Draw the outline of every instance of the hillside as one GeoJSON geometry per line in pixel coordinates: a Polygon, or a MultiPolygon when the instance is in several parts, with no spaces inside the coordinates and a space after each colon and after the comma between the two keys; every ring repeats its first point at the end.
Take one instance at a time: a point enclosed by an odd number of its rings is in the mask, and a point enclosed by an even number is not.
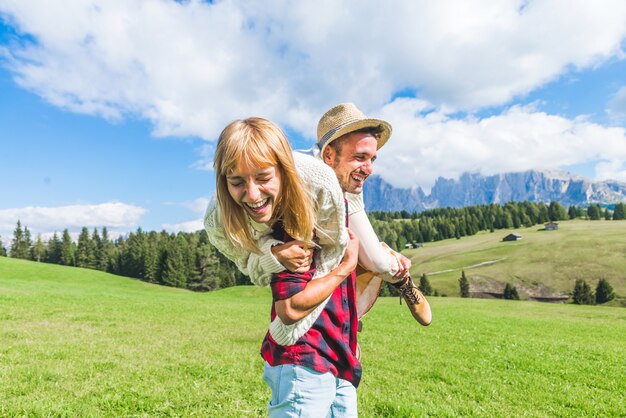
{"type": "MultiPolygon", "coordinates": [[[[257,352],[268,325],[270,296],[268,289],[237,287],[204,294],[158,286],[100,272],[0,257],[0,416],[83,416],[87,417],[156,416],[264,417],[270,392],[261,378],[263,362],[257,352]]],[[[523,302],[432,297],[434,321],[430,327],[419,327],[395,298],[381,298],[364,320],[364,331],[358,336],[362,348],[364,375],[359,391],[360,415],[368,417],[451,416],[619,416],[625,409],[626,378],[623,366],[625,326],[622,309],[523,302]]]]}
{"type": "Polygon", "coordinates": [[[473,284],[499,284],[503,288],[506,282],[514,284],[520,289],[536,289],[540,283],[559,292],[571,293],[576,279],[585,279],[594,288],[599,278],[606,278],[613,287],[617,295],[626,296],[626,222],[614,221],[589,221],[577,220],[559,222],[559,231],[543,231],[540,226],[515,230],[523,235],[522,241],[502,242],[502,238],[514,230],[501,230],[492,233],[482,232],[474,236],[428,243],[423,248],[403,251],[413,262],[412,274],[415,278],[426,272],[433,287],[441,292],[456,296],[459,292],[457,281],[463,268],[473,284]]]}

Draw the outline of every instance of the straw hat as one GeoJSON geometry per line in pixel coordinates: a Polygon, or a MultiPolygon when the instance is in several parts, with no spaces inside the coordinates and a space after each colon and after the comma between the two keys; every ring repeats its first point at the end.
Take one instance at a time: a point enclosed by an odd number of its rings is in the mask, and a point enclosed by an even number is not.
{"type": "Polygon", "coordinates": [[[317,132],[318,146],[322,155],[325,148],[329,143],[345,134],[365,128],[373,127],[373,128],[381,126],[382,130],[377,147],[379,149],[386,143],[390,136],[392,129],[390,124],[383,120],[368,118],[352,103],[342,103],[332,108],[323,115],[318,123],[317,132]]]}

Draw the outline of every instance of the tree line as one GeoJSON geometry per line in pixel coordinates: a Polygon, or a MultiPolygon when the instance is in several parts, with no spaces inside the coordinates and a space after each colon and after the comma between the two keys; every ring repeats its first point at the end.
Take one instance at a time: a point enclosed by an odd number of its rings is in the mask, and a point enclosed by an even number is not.
{"type": "Polygon", "coordinates": [[[524,201],[526,202],[509,202],[503,205],[495,204],[470,206],[462,208],[440,208],[428,210],[422,212],[394,211],[389,212],[373,211],[368,214],[375,231],[380,239],[396,250],[404,249],[407,243],[422,243],[474,235],[478,232],[525,227],[556,221],[580,218],[591,220],[626,220],[626,204],[617,203],[612,210],[597,204],[591,204],[586,207],[571,205],[567,210],[560,204],[554,201],[549,203],[524,201]]]}
{"type": "MultiPolygon", "coordinates": [[[[9,253],[11,257],[56,264],[93,269],[139,279],[147,282],[199,291],[213,290],[243,284],[250,284],[249,279],[240,273],[234,264],[219,253],[208,241],[205,230],[191,233],[145,232],[141,228],[125,237],[119,237],[113,240],[109,236],[107,228],[103,227],[100,232],[96,227],[91,233],[87,228],[83,227],[75,243],[66,228],[60,236],[56,233],[45,243],[40,235],[33,241],[30,231],[18,221],[14,233],[9,253]]],[[[6,249],[2,246],[0,254],[7,255],[6,249]]]]}
{"type": "MultiPolygon", "coordinates": [[[[142,280],[153,283],[201,291],[214,290],[240,284],[250,284],[249,278],[241,274],[235,266],[210,244],[204,230],[190,233],[146,232],[140,228],[126,236],[110,239],[107,228],[89,230],[83,226],[77,241],[73,241],[66,228],[60,236],[56,233],[45,242],[39,234],[34,241],[29,230],[18,219],[9,251],[5,248],[0,239],[0,255],[42,262],[94,269],[142,280]]],[[[406,211],[394,212],[371,211],[368,215],[379,238],[393,248],[400,250],[404,248],[406,243],[421,243],[473,235],[480,231],[515,228],[568,219],[582,218],[592,220],[602,219],[626,220],[626,205],[619,203],[611,209],[594,204],[584,207],[570,206],[567,211],[556,201],[547,205],[542,202],[510,202],[503,205],[495,204],[470,206],[463,208],[443,208],[411,213],[406,211]]],[[[383,294],[396,294],[395,289],[383,289],[383,294]]],[[[511,289],[511,298],[515,298],[515,292],[511,289]]]]}

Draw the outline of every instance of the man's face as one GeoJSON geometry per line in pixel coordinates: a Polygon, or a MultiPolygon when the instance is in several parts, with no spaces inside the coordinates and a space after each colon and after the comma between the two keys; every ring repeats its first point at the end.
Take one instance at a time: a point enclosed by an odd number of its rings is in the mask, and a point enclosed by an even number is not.
{"type": "Polygon", "coordinates": [[[333,168],[336,174],[343,191],[357,194],[362,192],[364,182],[369,175],[373,173],[373,164],[376,158],[377,150],[377,140],[370,133],[350,133],[339,146],[339,153],[331,146],[325,147],[323,158],[324,162],[333,168]]]}

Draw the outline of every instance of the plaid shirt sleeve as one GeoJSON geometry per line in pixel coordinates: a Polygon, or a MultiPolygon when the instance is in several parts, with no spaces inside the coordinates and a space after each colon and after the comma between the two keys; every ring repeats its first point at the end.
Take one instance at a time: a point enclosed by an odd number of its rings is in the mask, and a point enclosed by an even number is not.
{"type": "Polygon", "coordinates": [[[280,300],[287,299],[304,290],[308,282],[312,279],[315,269],[311,268],[310,270],[304,273],[293,273],[289,271],[285,271],[273,274],[270,285],[272,292],[274,302],[280,300]]]}

